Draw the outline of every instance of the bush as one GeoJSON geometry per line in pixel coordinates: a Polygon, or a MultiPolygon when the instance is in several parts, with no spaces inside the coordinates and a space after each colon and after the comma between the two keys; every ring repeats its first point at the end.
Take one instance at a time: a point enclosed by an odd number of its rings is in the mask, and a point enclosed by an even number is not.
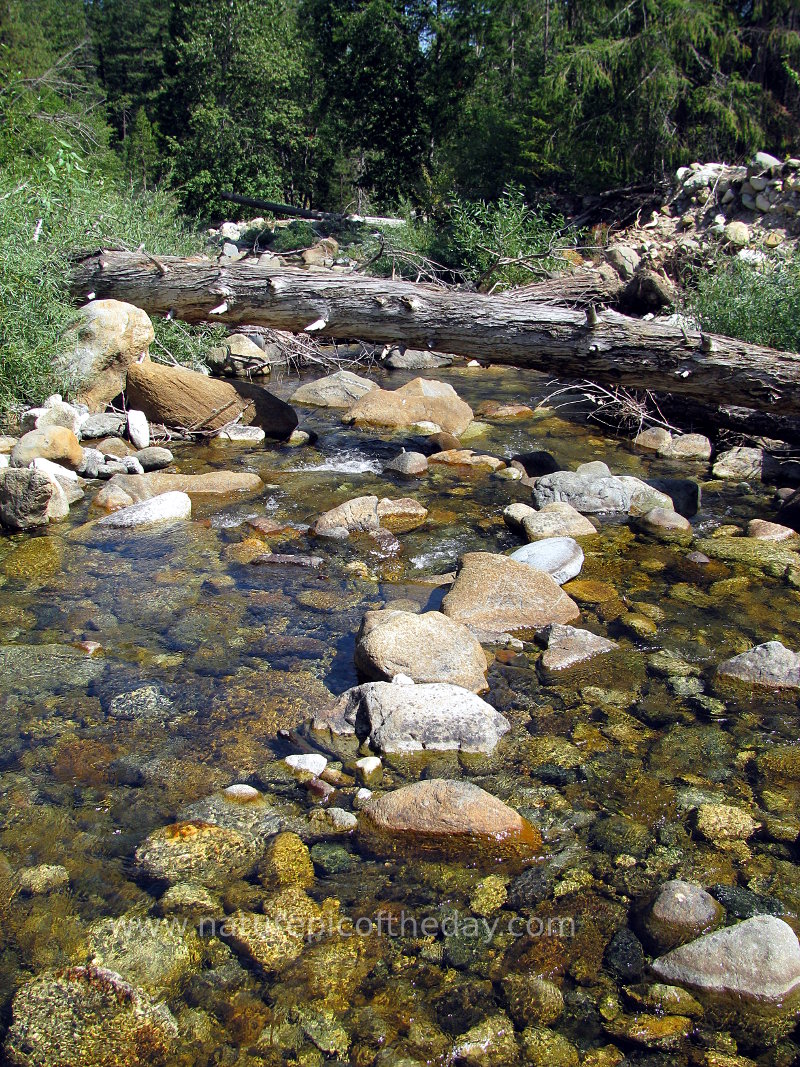
{"type": "Polygon", "coordinates": [[[695,273],[685,301],[685,310],[697,319],[703,329],[750,343],[761,344],[787,351],[800,352],[800,254],[796,253],[790,260],[774,258],[760,264],[747,262],[737,257],[695,273]]]}
{"type": "MultiPolygon", "coordinates": [[[[72,135],[69,125],[47,120],[20,121],[20,111],[26,100],[18,94],[11,102],[0,93],[0,416],[21,405],[34,404],[53,391],[62,391],[69,385],[59,377],[58,363],[64,332],[77,315],[67,289],[71,257],[77,251],[105,247],[135,248],[142,243],[153,254],[189,254],[201,250],[202,242],[180,218],[174,199],[161,191],[139,192],[122,182],[115,158],[102,146],[72,135]]],[[[190,344],[184,327],[180,334],[173,324],[156,324],[159,339],[181,361],[195,362],[206,344],[200,332],[190,344]]]]}
{"type": "Polygon", "coordinates": [[[297,220],[292,222],[288,226],[276,228],[269,240],[269,248],[271,252],[284,253],[307,249],[317,243],[318,238],[310,222],[297,220]]]}

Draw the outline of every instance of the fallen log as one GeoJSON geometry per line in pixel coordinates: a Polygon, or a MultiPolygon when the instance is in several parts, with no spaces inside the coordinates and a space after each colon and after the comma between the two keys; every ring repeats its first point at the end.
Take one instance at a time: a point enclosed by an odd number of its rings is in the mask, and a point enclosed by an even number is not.
{"type": "Polygon", "coordinates": [[[211,321],[236,326],[250,324],[341,339],[361,339],[454,353],[491,363],[511,365],[550,374],[695,396],[710,403],[721,402],[790,415],[800,414],[800,356],[675,326],[637,320],[611,311],[582,311],[519,300],[338,273],[311,272],[286,268],[268,270],[246,261],[223,266],[206,259],[162,258],[159,268],[141,254],[106,251],[87,256],[76,264],[71,282],[73,296],[82,302],[94,297],[122,299],[156,315],[173,316],[189,322],[211,321]]]}
{"type": "Polygon", "coordinates": [[[625,290],[625,284],[615,270],[608,263],[599,268],[581,270],[525,285],[508,293],[507,298],[520,302],[584,308],[599,304],[616,305],[625,290]]]}

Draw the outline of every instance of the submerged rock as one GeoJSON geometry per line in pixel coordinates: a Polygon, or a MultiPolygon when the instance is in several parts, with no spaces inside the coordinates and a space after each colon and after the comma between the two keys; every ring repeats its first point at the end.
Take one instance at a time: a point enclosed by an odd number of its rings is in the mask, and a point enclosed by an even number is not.
{"type": "Polygon", "coordinates": [[[392,369],[413,370],[421,370],[436,369],[452,365],[455,357],[442,353],[409,348],[403,349],[396,347],[389,352],[384,365],[392,369]]]}
{"type": "Polygon", "coordinates": [[[636,525],[642,531],[648,534],[668,540],[674,539],[687,540],[691,538],[692,528],[688,519],[671,509],[656,506],[637,519],[636,525]]]}
{"type": "Polygon", "coordinates": [[[12,1005],[12,1022],[6,1037],[5,1051],[11,1063],[20,1067],[96,1067],[102,1063],[119,1067],[140,1067],[145,1055],[147,1064],[157,1067],[171,1063],[178,1032],[175,1020],[165,1005],[155,1003],[143,992],[133,987],[119,975],[103,967],[79,966],[38,976],[16,991],[12,1005]]]}
{"type": "Polygon", "coordinates": [[[492,471],[497,471],[502,469],[506,466],[505,461],[491,455],[481,453],[477,453],[470,449],[463,448],[444,450],[433,454],[430,458],[430,463],[448,466],[460,466],[472,468],[485,468],[492,471]]]}
{"type": "Polygon", "coordinates": [[[457,1039],[452,1051],[452,1059],[457,1064],[464,1064],[468,1067],[507,1067],[518,1062],[519,1048],[512,1023],[504,1013],[500,1012],[474,1025],[457,1039]]]}
{"type": "Polygon", "coordinates": [[[408,679],[397,679],[393,683],[383,682],[367,683],[348,690],[332,708],[314,717],[313,728],[341,735],[354,734],[361,740],[368,739],[375,749],[389,753],[407,753],[428,750],[459,750],[469,752],[491,752],[510,727],[505,717],[475,694],[455,685],[444,683],[415,684],[408,679]]]}
{"type": "Polygon", "coordinates": [[[777,641],[770,641],[755,647],[722,663],[718,668],[718,675],[753,685],[775,688],[800,689],[800,655],[788,649],[777,641]]]}
{"type": "Polygon", "coordinates": [[[239,910],[226,918],[224,924],[224,936],[240,952],[266,972],[277,972],[297,959],[303,950],[304,944],[301,930],[294,930],[266,915],[239,910]]]}
{"type": "Polygon", "coordinates": [[[290,403],[295,404],[323,407],[348,408],[366,394],[377,387],[374,381],[345,370],[334,373],[312,382],[304,383],[290,396],[290,403]]]}
{"type": "Polygon", "coordinates": [[[376,853],[397,850],[467,858],[491,864],[502,858],[522,860],[534,857],[542,848],[540,832],[515,811],[473,783],[431,778],[370,799],[363,805],[359,822],[360,832],[376,853]]]}
{"type": "Polygon", "coordinates": [[[653,971],[665,981],[694,988],[706,993],[727,996],[750,1002],[783,1005],[787,998],[800,991],[800,943],[789,924],[773,916],[761,915],[712,933],[677,948],[652,962],[653,971]]]}
{"type": "Polygon", "coordinates": [[[589,631],[559,624],[552,624],[543,631],[542,637],[546,642],[546,649],[541,658],[540,665],[545,674],[570,668],[593,657],[613,650],[619,647],[616,642],[604,638],[589,631]]]}
{"type": "Polygon", "coordinates": [[[596,513],[619,512],[641,515],[655,507],[673,509],[673,503],[670,498],[639,479],[629,476],[613,476],[605,463],[596,461],[580,465],[575,472],[561,471],[539,478],[533,491],[534,501],[539,508],[554,502],[568,503],[581,513],[596,513]]]}
{"type": "Polygon", "coordinates": [[[567,623],[579,616],[578,606],[558,585],[550,575],[504,556],[483,552],[470,552],[461,557],[455,582],[441,604],[444,614],[474,630],[491,633],[540,628],[552,622],[567,623]]]}
{"type": "Polygon", "coordinates": [[[697,938],[711,930],[720,923],[723,912],[718,902],[698,885],[683,880],[674,880],[664,883],[646,919],[646,929],[662,951],[697,938]]]}
{"type": "Polygon", "coordinates": [[[256,860],[256,851],[252,842],[236,830],[195,819],[176,823],[153,831],[136,850],[135,863],[138,870],[150,878],[172,884],[187,881],[197,882],[205,886],[221,886],[250,870],[256,860]]]}
{"type": "Polygon", "coordinates": [[[162,994],[175,988],[199,965],[202,953],[201,942],[193,929],[181,930],[179,925],[170,921],[131,913],[117,918],[102,919],[92,925],[88,935],[88,946],[92,965],[107,968],[119,974],[128,982],[152,994],[162,994]]]}
{"type": "Polygon", "coordinates": [[[409,427],[419,423],[428,422],[447,432],[459,436],[467,428],[473,417],[472,409],[457,394],[449,384],[427,379],[416,378],[397,390],[372,389],[353,405],[343,416],[344,422],[394,428],[409,427]]]}
{"type": "Polygon", "coordinates": [[[366,612],[356,638],[355,665],[369,679],[390,680],[401,673],[416,682],[446,682],[478,693],[487,688],[486,675],[488,664],[481,645],[466,627],[438,612],[414,613],[389,609],[366,612]]]}
{"type": "Polygon", "coordinates": [[[523,546],[511,553],[510,558],[534,568],[549,573],[558,584],[562,585],[579,574],[584,562],[584,552],[572,537],[553,537],[539,540],[523,546]]]}

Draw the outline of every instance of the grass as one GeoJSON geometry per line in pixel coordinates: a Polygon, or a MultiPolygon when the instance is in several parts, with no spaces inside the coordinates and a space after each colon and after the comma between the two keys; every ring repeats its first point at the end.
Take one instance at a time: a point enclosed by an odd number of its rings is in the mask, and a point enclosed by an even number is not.
{"type": "MultiPolygon", "coordinates": [[[[78,316],[67,289],[72,257],[76,251],[112,247],[135,249],[142,243],[151,253],[186,255],[202,251],[203,240],[179,214],[176,201],[166,192],[137,190],[122,179],[119,161],[103,144],[103,126],[75,121],[75,113],[60,113],[58,97],[42,99],[41,87],[34,89],[19,83],[0,94],[0,418],[7,419],[16,409],[39,402],[50,393],[69,391],[58,359],[66,345],[65,335],[78,316]]],[[[190,330],[180,324],[155,322],[157,344],[153,346],[153,357],[196,365],[208,344],[207,332],[190,330]]]]}
{"type": "Polygon", "coordinates": [[[690,281],[684,309],[696,319],[704,330],[751,343],[765,345],[785,351],[800,352],[800,254],[796,253],[790,258],[784,260],[774,256],[762,263],[750,263],[737,258],[732,258],[697,272],[690,281]]]}

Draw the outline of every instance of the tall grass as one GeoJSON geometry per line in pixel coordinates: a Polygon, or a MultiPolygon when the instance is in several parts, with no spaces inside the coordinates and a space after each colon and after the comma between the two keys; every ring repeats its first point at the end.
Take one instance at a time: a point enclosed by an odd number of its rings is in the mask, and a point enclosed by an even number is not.
{"type": "Polygon", "coordinates": [[[704,330],[724,335],[750,343],[761,344],[787,351],[800,352],[800,253],[796,252],[790,259],[773,257],[762,263],[748,262],[736,257],[698,271],[690,281],[685,302],[686,310],[697,319],[704,330]]]}

